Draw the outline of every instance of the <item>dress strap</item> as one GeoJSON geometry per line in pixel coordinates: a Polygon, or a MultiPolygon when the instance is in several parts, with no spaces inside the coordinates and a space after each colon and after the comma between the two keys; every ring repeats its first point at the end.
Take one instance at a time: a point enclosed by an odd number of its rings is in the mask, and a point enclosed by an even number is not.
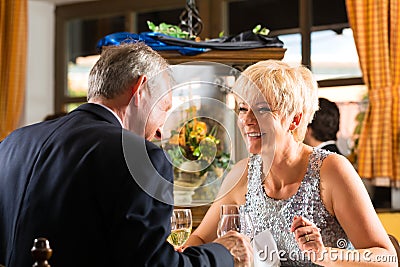
{"type": "Polygon", "coordinates": [[[247,185],[248,192],[254,193],[258,192],[259,188],[261,188],[262,180],[261,176],[262,174],[262,160],[261,156],[257,154],[254,154],[250,156],[248,164],[248,187],[247,185]]]}
{"type": "Polygon", "coordinates": [[[313,164],[315,166],[308,166],[311,167],[319,173],[320,171],[320,169],[324,160],[328,155],[332,154],[333,153],[326,150],[314,147],[311,155],[310,156],[309,163],[313,164]]]}

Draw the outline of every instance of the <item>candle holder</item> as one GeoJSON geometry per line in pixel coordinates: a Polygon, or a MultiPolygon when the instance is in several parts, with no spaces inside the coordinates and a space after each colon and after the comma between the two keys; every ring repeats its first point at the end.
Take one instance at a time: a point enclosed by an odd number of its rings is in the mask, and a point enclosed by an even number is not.
{"type": "Polygon", "coordinates": [[[180,18],[180,22],[179,27],[183,30],[188,32],[190,38],[198,36],[201,32],[203,28],[203,24],[196,6],[195,0],[186,0],[186,4],[185,8],[181,14],[179,18],[180,18]]]}

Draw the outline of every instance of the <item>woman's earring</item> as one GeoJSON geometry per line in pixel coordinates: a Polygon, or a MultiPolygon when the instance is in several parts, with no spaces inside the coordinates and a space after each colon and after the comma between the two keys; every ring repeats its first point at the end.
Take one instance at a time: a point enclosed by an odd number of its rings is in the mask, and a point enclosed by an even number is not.
{"type": "Polygon", "coordinates": [[[289,128],[289,132],[292,136],[294,131],[297,127],[297,124],[294,122],[293,121],[289,128]],[[292,126],[293,124],[293,128],[292,126]]]}

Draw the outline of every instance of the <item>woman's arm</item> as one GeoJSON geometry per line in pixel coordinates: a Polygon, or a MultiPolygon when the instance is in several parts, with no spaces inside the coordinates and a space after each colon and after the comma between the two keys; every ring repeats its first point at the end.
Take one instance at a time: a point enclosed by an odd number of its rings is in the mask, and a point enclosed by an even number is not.
{"type": "Polygon", "coordinates": [[[217,238],[217,227],[220,217],[220,207],[224,204],[243,204],[245,201],[245,194],[247,190],[247,177],[246,173],[247,163],[247,159],[244,159],[235,164],[235,165],[227,175],[222,184],[216,199],[210,207],[199,226],[197,228],[192,234],[184,246],[185,247],[207,243],[211,242],[217,238]]]}
{"type": "Polygon", "coordinates": [[[326,266],[398,266],[393,260],[396,254],[392,244],[375,211],[368,194],[360,178],[355,170],[348,160],[342,156],[334,154],[327,157],[322,164],[320,173],[321,179],[321,194],[322,200],[325,206],[330,213],[335,216],[357,251],[350,252],[342,249],[332,248],[325,248],[320,237],[318,229],[312,223],[308,222],[303,223],[301,219],[295,218],[292,229],[295,233],[300,248],[305,251],[310,250],[316,252],[321,256],[321,260],[313,259],[319,264],[326,266]],[[307,242],[306,236],[310,231],[316,241],[307,242]],[[326,251],[326,254],[322,256],[320,251],[326,251]]]}

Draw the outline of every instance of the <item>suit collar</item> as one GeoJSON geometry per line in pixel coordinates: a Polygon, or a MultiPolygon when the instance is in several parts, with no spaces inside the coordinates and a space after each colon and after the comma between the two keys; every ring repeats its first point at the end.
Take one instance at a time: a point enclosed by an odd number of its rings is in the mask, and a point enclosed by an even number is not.
{"type": "Polygon", "coordinates": [[[89,112],[98,116],[104,120],[117,126],[122,128],[121,124],[120,123],[113,113],[112,113],[108,110],[100,105],[92,103],[85,103],[87,104],[83,104],[73,111],[71,112],[80,111],[89,112]]]}
{"type": "Polygon", "coordinates": [[[336,144],[336,141],[332,140],[329,140],[321,143],[317,146],[315,147],[317,148],[321,148],[328,145],[336,144]]]}
{"type": "Polygon", "coordinates": [[[115,112],[111,109],[105,105],[98,103],[94,103],[101,106],[113,114],[115,118],[117,118],[118,121],[123,128],[123,124],[121,120],[115,112]]]}

